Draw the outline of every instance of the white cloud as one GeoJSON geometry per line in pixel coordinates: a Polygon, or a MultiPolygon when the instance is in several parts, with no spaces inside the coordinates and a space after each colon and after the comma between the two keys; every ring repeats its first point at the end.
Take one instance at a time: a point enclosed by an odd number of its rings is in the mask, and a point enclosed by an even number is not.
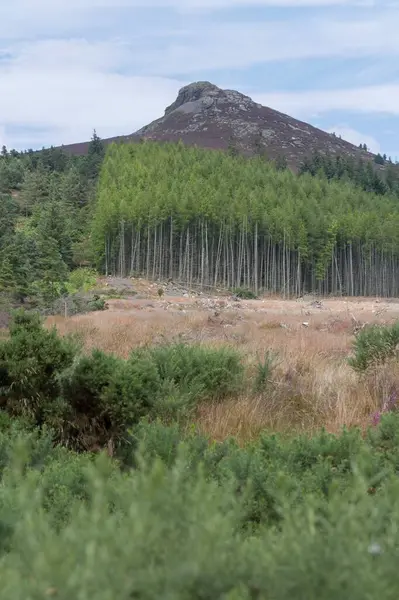
{"type": "MultiPolygon", "coordinates": [[[[0,39],[20,39],[26,37],[32,39],[39,35],[50,35],[55,36],[66,33],[72,28],[81,27],[83,23],[89,26],[98,18],[98,12],[102,10],[108,10],[113,19],[121,9],[146,9],[169,8],[181,13],[199,12],[204,14],[221,10],[226,11],[233,8],[270,7],[283,9],[311,7],[317,8],[330,7],[338,7],[342,9],[357,7],[377,7],[381,10],[388,6],[397,6],[399,2],[388,0],[15,0],[9,1],[3,0],[0,5],[0,39]]],[[[132,11],[132,22],[135,15],[132,11]]]]}
{"type": "MultiPolygon", "coordinates": [[[[17,59],[6,62],[0,69],[0,87],[8,93],[0,93],[0,134],[8,125],[35,129],[31,138],[36,146],[61,143],[65,144],[88,139],[95,126],[102,137],[130,133],[162,114],[166,105],[172,102],[181,83],[168,78],[131,76],[111,72],[112,68],[124,60],[123,46],[102,44],[90,45],[83,41],[73,42],[60,41],[38,44],[29,49],[24,47],[17,59]]],[[[11,143],[26,147],[28,139],[9,135],[11,143]]]]}
{"type": "Polygon", "coordinates": [[[346,125],[336,125],[336,126],[329,128],[328,132],[332,133],[334,132],[337,136],[341,136],[344,140],[348,141],[357,146],[361,144],[366,144],[368,148],[372,152],[376,154],[381,152],[381,147],[378,141],[373,137],[369,135],[365,134],[353,129],[346,125]]]}
{"type": "Polygon", "coordinates": [[[258,102],[274,108],[283,112],[303,118],[315,113],[324,113],[334,111],[347,111],[373,113],[385,113],[399,116],[399,84],[386,85],[372,86],[348,89],[328,90],[309,90],[305,92],[255,94],[254,98],[258,102]]]}
{"type": "Polygon", "coordinates": [[[399,11],[393,10],[388,13],[376,14],[372,17],[347,20],[317,17],[305,19],[296,18],[291,20],[250,22],[236,22],[201,25],[170,42],[162,51],[150,47],[143,58],[144,64],[156,73],[191,73],[209,69],[242,68],[267,62],[279,62],[292,59],[330,58],[383,57],[399,56],[399,11]]]}

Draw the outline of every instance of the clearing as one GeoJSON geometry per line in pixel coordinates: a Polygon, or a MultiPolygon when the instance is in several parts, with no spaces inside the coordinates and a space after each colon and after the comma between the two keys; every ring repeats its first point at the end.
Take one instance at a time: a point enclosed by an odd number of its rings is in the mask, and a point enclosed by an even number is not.
{"type": "Polygon", "coordinates": [[[346,363],[354,336],[366,323],[387,324],[399,319],[399,302],[395,299],[306,297],[296,300],[266,297],[255,300],[239,300],[222,291],[217,295],[190,291],[174,284],[151,283],[142,279],[124,279],[108,278],[101,281],[100,289],[109,291],[108,310],[69,317],[48,317],[47,324],[56,325],[60,333],[80,332],[87,349],[97,348],[126,357],[132,348],[142,345],[176,342],[218,345],[227,344],[239,350],[255,377],[260,365],[272,358],[273,367],[269,369],[268,382],[261,391],[249,390],[239,398],[200,406],[195,419],[201,429],[217,440],[234,434],[243,440],[253,438],[262,429],[311,431],[322,426],[335,433],[345,425],[368,426],[372,415],[391,394],[399,373],[392,364],[380,368],[370,376],[358,376],[346,363]]]}

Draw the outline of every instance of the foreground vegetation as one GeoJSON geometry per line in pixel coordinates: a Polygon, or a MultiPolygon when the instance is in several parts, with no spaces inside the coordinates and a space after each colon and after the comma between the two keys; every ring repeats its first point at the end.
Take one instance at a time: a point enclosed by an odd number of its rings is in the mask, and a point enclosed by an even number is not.
{"type": "MultiPolygon", "coordinates": [[[[352,355],[339,358],[339,371],[330,369],[322,383],[308,374],[318,370],[294,350],[296,363],[284,369],[262,337],[262,352],[251,362],[245,359],[237,336],[224,346],[173,342],[130,344],[124,323],[125,349],[118,338],[111,351],[85,347],[81,332],[64,336],[44,327],[37,313],[16,312],[0,343],[0,599],[154,600],[161,597],[172,600],[333,600],[396,599],[399,538],[399,425],[397,381],[398,325],[363,327],[353,341],[352,355]],[[271,433],[261,420],[255,435],[245,436],[235,427],[235,438],[214,440],[201,425],[200,412],[207,406],[212,410],[245,400],[255,401],[260,412],[289,414],[290,433],[271,433]],[[360,416],[371,426],[345,429],[335,436],[315,429],[327,410],[340,412],[343,423],[356,403],[352,423],[360,416]],[[358,402],[346,407],[342,383],[357,390],[358,402]],[[313,430],[313,437],[297,433],[300,427],[313,430]],[[370,408],[378,409],[371,425],[370,408]],[[354,379],[338,379],[340,371],[354,379]]],[[[230,155],[171,145],[144,144],[111,148],[105,161],[97,194],[97,180],[105,153],[100,140],[94,135],[87,157],[67,157],[61,149],[20,154],[3,149],[0,159],[0,290],[8,310],[12,303],[29,303],[44,312],[56,303],[58,312],[85,312],[104,308],[104,299],[84,295],[96,285],[96,272],[89,265],[117,274],[144,273],[151,278],[177,278],[206,285],[226,285],[240,297],[252,297],[261,288],[292,295],[308,290],[354,294],[397,295],[398,230],[397,181],[391,173],[384,185],[369,168],[313,156],[298,177],[259,158],[249,161],[230,155]]],[[[206,326],[219,327],[217,310],[206,326]]]]}
{"type": "Polygon", "coordinates": [[[132,431],[132,444],[119,463],[106,458],[74,453],[53,445],[49,434],[26,430],[20,423],[3,420],[0,436],[1,477],[0,598],[95,598],[99,600],[140,598],[207,599],[333,599],[396,598],[399,518],[398,450],[399,420],[391,414],[364,439],[358,431],[345,432],[337,438],[323,433],[311,439],[304,437],[287,440],[263,434],[257,443],[241,449],[232,441],[214,445],[194,432],[185,437],[176,426],[156,424],[136,426],[132,431]]]}
{"type": "MultiPolygon", "coordinates": [[[[0,344],[0,598],[74,598],[106,600],[140,598],[259,600],[326,599],[396,598],[399,522],[399,417],[393,404],[380,417],[379,423],[365,431],[355,428],[333,435],[320,431],[314,435],[280,435],[264,431],[253,441],[240,446],[233,438],[217,443],[200,433],[195,424],[195,410],[199,403],[220,403],[251,385],[255,394],[266,384],[271,365],[260,361],[256,372],[247,373],[241,355],[232,349],[176,344],[135,349],[126,360],[98,351],[85,353],[77,336],[59,337],[55,330],[44,329],[37,315],[17,311],[11,324],[9,338],[0,344]]],[[[351,359],[354,367],[363,372],[393,358],[386,342],[383,356],[381,341],[395,339],[396,326],[380,329],[363,329],[356,338],[351,359]]]]}

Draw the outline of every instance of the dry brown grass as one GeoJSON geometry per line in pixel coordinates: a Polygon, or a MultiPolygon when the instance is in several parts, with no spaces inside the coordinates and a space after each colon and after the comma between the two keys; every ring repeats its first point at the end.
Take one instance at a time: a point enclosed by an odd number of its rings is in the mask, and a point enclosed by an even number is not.
{"type": "Polygon", "coordinates": [[[376,311],[365,302],[341,303],[340,307],[332,305],[335,310],[306,312],[296,303],[273,300],[263,302],[260,309],[224,309],[216,312],[190,307],[167,307],[163,301],[154,301],[140,304],[114,301],[110,311],[68,318],[52,317],[47,320],[48,325],[55,325],[61,334],[76,332],[83,338],[86,349],[99,348],[126,358],[136,346],[158,344],[177,340],[215,346],[226,344],[238,349],[243,355],[250,376],[249,382],[254,381],[258,361],[262,359],[267,351],[274,351],[278,357],[269,382],[262,390],[254,391],[248,382],[248,389],[240,397],[229,399],[223,402],[202,404],[198,409],[196,420],[200,429],[219,441],[233,434],[241,440],[253,439],[263,429],[286,431],[311,431],[322,426],[331,432],[337,432],[344,426],[367,426],[373,412],[379,408],[395,386],[399,386],[399,366],[389,365],[366,377],[360,377],[347,365],[346,358],[350,352],[354,323],[390,321],[399,316],[399,307],[394,305],[383,311],[376,311]]]}

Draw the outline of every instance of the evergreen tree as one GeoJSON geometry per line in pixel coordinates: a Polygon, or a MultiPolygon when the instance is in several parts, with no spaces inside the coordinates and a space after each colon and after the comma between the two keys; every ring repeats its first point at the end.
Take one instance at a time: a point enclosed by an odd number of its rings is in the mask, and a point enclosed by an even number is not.
{"type": "Polygon", "coordinates": [[[49,235],[45,237],[38,235],[37,238],[38,263],[40,264],[40,278],[32,282],[31,288],[35,294],[42,298],[45,303],[51,302],[60,296],[64,289],[64,282],[66,281],[68,273],[68,268],[62,257],[59,247],[58,241],[49,235]]]}
{"type": "Polygon", "coordinates": [[[280,154],[276,157],[275,162],[275,166],[277,170],[283,170],[288,168],[288,166],[287,159],[285,155],[280,154]]]}
{"type": "Polygon", "coordinates": [[[98,177],[105,154],[105,147],[103,142],[97,134],[95,129],[88,147],[88,153],[82,166],[84,175],[90,180],[96,180],[98,177]]]}

